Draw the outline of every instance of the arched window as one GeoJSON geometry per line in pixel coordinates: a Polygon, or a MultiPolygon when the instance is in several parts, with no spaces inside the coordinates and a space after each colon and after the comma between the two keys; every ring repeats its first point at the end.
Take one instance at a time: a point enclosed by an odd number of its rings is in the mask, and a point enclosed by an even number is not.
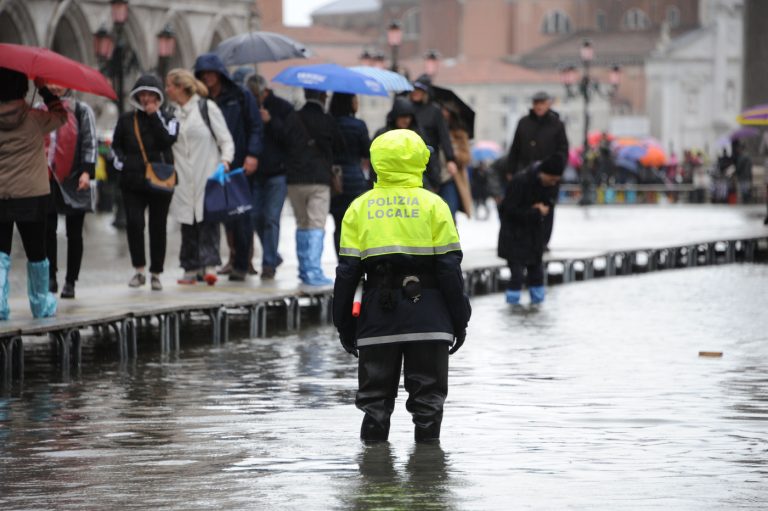
{"type": "Polygon", "coordinates": [[[599,9],[596,13],[596,29],[599,31],[607,31],[607,17],[605,12],[599,9]]]}
{"type": "Polygon", "coordinates": [[[414,8],[409,10],[403,15],[402,20],[403,37],[406,39],[417,39],[420,37],[421,29],[421,12],[419,8],[414,8]]]}
{"type": "Polygon", "coordinates": [[[542,23],[541,32],[545,34],[567,34],[571,32],[571,21],[567,14],[561,11],[556,10],[547,14],[542,23]]]}
{"type": "Polygon", "coordinates": [[[681,22],[681,14],[680,9],[676,6],[669,6],[666,11],[666,20],[670,28],[675,28],[679,26],[681,22]]]}
{"type": "Polygon", "coordinates": [[[646,13],[640,9],[634,8],[627,11],[624,17],[623,25],[625,29],[635,31],[646,30],[650,28],[651,26],[650,20],[646,13]]]}

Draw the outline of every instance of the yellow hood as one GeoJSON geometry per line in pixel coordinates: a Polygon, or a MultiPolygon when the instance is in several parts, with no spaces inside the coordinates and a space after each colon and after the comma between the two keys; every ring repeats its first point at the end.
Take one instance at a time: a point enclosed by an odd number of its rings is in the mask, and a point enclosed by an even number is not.
{"type": "Polygon", "coordinates": [[[422,187],[422,176],[430,156],[429,150],[420,136],[412,130],[397,129],[386,132],[375,139],[370,148],[370,158],[372,166],[377,175],[377,181],[374,187],[422,187]]]}

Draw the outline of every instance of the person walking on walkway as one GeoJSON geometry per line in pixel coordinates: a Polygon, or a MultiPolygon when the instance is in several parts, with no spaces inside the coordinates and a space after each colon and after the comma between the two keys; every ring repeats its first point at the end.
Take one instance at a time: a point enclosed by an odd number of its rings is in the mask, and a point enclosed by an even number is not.
{"type": "Polygon", "coordinates": [[[0,66],[0,320],[8,320],[10,313],[8,301],[9,289],[10,256],[12,247],[14,224],[18,229],[27,258],[27,288],[31,311],[35,318],[54,316],[58,304],[55,295],[49,292],[49,263],[46,257],[46,223],[50,197],[50,188],[44,144],[45,135],[63,125],[67,119],[67,111],[56,96],[49,91],[42,82],[37,81],[36,85],[47,107],[47,112],[33,108],[24,100],[28,90],[28,80],[26,75],[0,66]]]}
{"type": "Polygon", "coordinates": [[[220,238],[219,223],[206,221],[204,215],[205,184],[220,163],[228,169],[234,157],[234,143],[221,111],[213,101],[207,99],[208,89],[187,69],[172,69],[166,79],[166,92],[170,101],[179,105],[176,112],[180,126],[177,140],[173,147],[174,163],[179,179],[170,207],[170,215],[181,224],[181,235],[180,264],[185,273],[177,282],[183,285],[195,284],[200,280],[212,286],[217,282],[216,267],[222,263],[219,252],[220,238]]]}
{"type": "MultiPolygon", "coordinates": [[[[195,77],[201,80],[208,88],[209,96],[218,106],[223,114],[235,145],[235,156],[231,164],[232,168],[243,168],[246,175],[250,178],[257,172],[259,161],[263,148],[263,125],[257,102],[251,92],[233,82],[224,64],[216,54],[209,53],[199,56],[195,64],[195,77]]],[[[250,214],[242,214],[227,222],[226,227],[232,232],[233,246],[230,246],[231,269],[229,276],[229,281],[244,281],[250,270],[254,234],[250,214]]]]}
{"type": "Polygon", "coordinates": [[[162,291],[160,276],[164,269],[166,250],[167,218],[173,193],[154,189],[148,185],[146,177],[146,162],[173,163],[172,147],[178,137],[178,121],[170,114],[161,109],[164,99],[161,80],[154,75],[149,74],[139,77],[130,94],[130,101],[136,110],[124,113],[118,120],[113,136],[112,148],[114,155],[113,163],[116,170],[121,171],[120,183],[126,214],[127,225],[126,230],[131,259],[135,272],[128,285],[134,289],[146,284],[146,261],[144,231],[145,227],[145,212],[149,210],[149,229],[151,290],[162,291]]]}
{"type": "Polygon", "coordinates": [[[286,130],[287,117],[295,110],[289,102],[275,95],[262,76],[253,74],[247,79],[246,83],[258,101],[260,113],[264,128],[264,148],[258,169],[252,180],[253,207],[252,212],[253,225],[262,245],[262,258],[261,279],[268,280],[275,278],[277,267],[283,262],[278,250],[282,212],[287,193],[286,167],[287,151],[290,145],[286,130]]]}
{"type": "Polygon", "coordinates": [[[517,173],[509,184],[501,206],[501,225],[498,244],[498,256],[507,261],[511,274],[509,285],[506,294],[506,302],[514,306],[520,303],[524,274],[528,272],[525,279],[530,294],[531,304],[541,304],[545,297],[543,256],[546,237],[546,229],[545,220],[553,204],[555,191],[564,170],[565,162],[557,153],[540,162],[534,163],[528,170],[517,173]]]}
{"type": "Polygon", "coordinates": [[[422,176],[431,154],[421,138],[411,130],[392,130],[375,139],[370,148],[371,163],[379,178],[372,189],[354,200],[343,218],[340,254],[334,289],[333,318],[343,349],[359,358],[356,406],[365,413],[359,435],[364,442],[387,441],[402,367],[404,371],[404,386],[410,395],[405,405],[413,417],[415,441],[421,442],[439,441],[444,404],[448,389],[448,357],[463,345],[471,312],[469,300],[465,293],[461,267],[462,253],[458,234],[448,206],[440,197],[422,188],[422,176]],[[358,318],[352,310],[359,285],[363,288],[358,318]]]}
{"type": "Polygon", "coordinates": [[[345,151],[343,138],[333,118],[325,112],[326,93],[322,91],[304,89],[306,103],[300,110],[291,114],[287,121],[289,138],[292,142],[287,163],[288,196],[296,219],[296,250],[299,263],[299,277],[303,285],[312,286],[327,286],[334,282],[323,274],[321,263],[326,221],[330,209],[331,181],[332,164],[336,155],[345,151]]]}
{"type": "Polygon", "coordinates": [[[426,75],[422,75],[413,84],[414,90],[409,93],[420,133],[426,144],[434,149],[431,155],[425,176],[425,185],[432,190],[439,190],[441,183],[441,161],[440,150],[444,158],[446,169],[449,175],[454,176],[458,171],[447,123],[444,118],[440,107],[430,102],[429,96],[431,84],[431,79],[426,75]]]}
{"type": "Polygon", "coordinates": [[[83,233],[85,213],[92,210],[90,187],[95,175],[97,156],[97,143],[94,112],[88,104],[71,97],[71,91],[59,86],[49,84],[48,89],[55,95],[59,96],[68,113],[68,121],[51,135],[47,149],[50,174],[51,197],[47,227],[47,238],[46,242],[49,265],[49,288],[52,293],[58,292],[57,270],[58,272],[57,227],[59,214],[65,215],[67,244],[67,270],[61,294],[61,298],[70,299],[75,297],[75,284],[78,279],[84,250],[83,233]]]}
{"type": "Polygon", "coordinates": [[[338,255],[342,220],[347,209],[353,200],[362,193],[369,189],[369,184],[364,170],[369,164],[369,156],[370,140],[366,123],[355,117],[358,107],[358,98],[354,95],[342,93],[334,93],[331,101],[329,110],[334,119],[345,142],[345,151],[339,154],[334,154],[334,164],[341,167],[343,187],[342,192],[331,198],[330,211],[335,223],[334,238],[335,250],[338,255]]]}
{"type": "MultiPolygon", "coordinates": [[[[552,98],[547,92],[537,92],[532,98],[532,106],[528,115],[519,120],[508,155],[507,166],[508,181],[517,173],[526,169],[535,162],[543,160],[557,153],[563,161],[567,161],[569,145],[564,126],[558,113],[551,109],[552,98]]],[[[545,219],[545,229],[544,246],[548,248],[553,226],[555,201],[549,209],[545,219]]]]}

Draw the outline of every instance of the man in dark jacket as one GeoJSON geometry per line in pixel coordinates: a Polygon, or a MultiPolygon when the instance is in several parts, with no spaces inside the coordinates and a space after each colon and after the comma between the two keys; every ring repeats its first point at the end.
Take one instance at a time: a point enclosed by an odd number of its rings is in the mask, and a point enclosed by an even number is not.
{"type": "Polygon", "coordinates": [[[303,284],[310,286],[325,286],[334,283],[322,272],[321,261],[323,247],[325,222],[330,210],[330,193],[332,165],[335,154],[344,152],[344,143],[340,132],[332,117],[325,112],[326,93],[322,91],[304,89],[306,104],[297,112],[292,113],[287,120],[287,132],[291,145],[286,162],[287,170],[288,196],[295,214],[297,226],[296,237],[296,248],[299,261],[299,277],[303,284]]]}
{"type": "Polygon", "coordinates": [[[509,185],[501,207],[501,225],[498,244],[498,256],[507,260],[511,274],[509,286],[506,295],[506,302],[515,305],[520,302],[524,271],[527,271],[527,282],[532,304],[542,303],[545,297],[543,258],[546,231],[545,220],[554,202],[554,193],[564,170],[564,161],[559,154],[554,154],[543,161],[535,163],[526,170],[515,175],[509,185]]]}
{"type": "MultiPolygon", "coordinates": [[[[242,167],[249,178],[256,173],[263,148],[263,125],[257,102],[251,92],[235,84],[232,80],[224,64],[217,55],[210,53],[199,56],[195,64],[195,76],[205,84],[209,91],[209,95],[221,109],[235,144],[235,156],[231,166],[234,169],[242,167]]],[[[234,245],[234,258],[229,279],[235,281],[243,281],[248,273],[253,241],[253,229],[250,215],[244,214],[236,217],[227,227],[232,229],[234,245]]]]}
{"type": "Polygon", "coordinates": [[[438,190],[441,184],[440,180],[441,176],[440,159],[439,151],[442,151],[446,161],[446,167],[451,176],[455,175],[458,170],[447,124],[440,108],[429,101],[429,96],[431,81],[428,76],[422,75],[413,83],[414,89],[410,94],[410,98],[413,105],[414,113],[422,137],[426,144],[434,149],[431,155],[425,174],[425,186],[434,191],[438,190]]]}
{"type": "Polygon", "coordinates": [[[262,279],[273,279],[277,268],[282,262],[278,249],[281,214],[287,192],[286,169],[285,162],[289,145],[286,129],[286,121],[289,115],[294,112],[293,106],[287,101],[275,95],[262,76],[254,74],[247,79],[246,84],[259,102],[261,119],[264,126],[264,150],[257,170],[252,181],[253,206],[252,215],[254,226],[262,245],[262,279]]]}
{"type": "MultiPolygon", "coordinates": [[[[568,151],[568,141],[563,123],[560,119],[559,114],[551,109],[552,97],[545,92],[537,92],[532,99],[532,106],[528,115],[522,118],[519,122],[508,154],[507,171],[509,179],[519,171],[526,169],[534,162],[541,161],[555,154],[559,155],[563,161],[567,161],[568,151]]],[[[551,237],[554,215],[554,201],[546,218],[545,249],[551,237]]]]}

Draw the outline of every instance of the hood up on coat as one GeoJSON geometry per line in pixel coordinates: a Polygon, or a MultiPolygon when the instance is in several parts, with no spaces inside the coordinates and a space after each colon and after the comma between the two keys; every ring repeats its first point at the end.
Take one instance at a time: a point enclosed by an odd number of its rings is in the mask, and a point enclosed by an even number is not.
{"type": "Polygon", "coordinates": [[[227,82],[232,85],[236,85],[220,57],[214,53],[206,53],[199,56],[196,60],[194,68],[194,74],[197,79],[201,79],[201,74],[206,71],[213,71],[220,74],[224,82],[227,82]]]}
{"type": "Polygon", "coordinates": [[[0,102],[0,131],[10,131],[19,127],[23,122],[29,110],[29,106],[23,98],[6,102],[0,102]]]}
{"type": "Polygon", "coordinates": [[[144,74],[136,82],[133,87],[130,94],[130,104],[138,110],[142,111],[144,110],[139,101],[137,96],[138,92],[147,91],[157,94],[159,96],[161,105],[164,102],[163,85],[159,78],[152,74],[144,74]]]}
{"type": "Polygon", "coordinates": [[[401,97],[397,97],[389,113],[387,114],[386,121],[387,126],[391,128],[395,127],[395,122],[397,118],[407,116],[411,118],[410,129],[417,131],[417,121],[413,104],[409,99],[401,97]]]}
{"type": "Polygon", "coordinates": [[[386,132],[375,139],[370,148],[370,161],[378,177],[374,187],[422,187],[422,176],[430,157],[430,151],[420,136],[412,130],[397,129],[386,132]]]}

